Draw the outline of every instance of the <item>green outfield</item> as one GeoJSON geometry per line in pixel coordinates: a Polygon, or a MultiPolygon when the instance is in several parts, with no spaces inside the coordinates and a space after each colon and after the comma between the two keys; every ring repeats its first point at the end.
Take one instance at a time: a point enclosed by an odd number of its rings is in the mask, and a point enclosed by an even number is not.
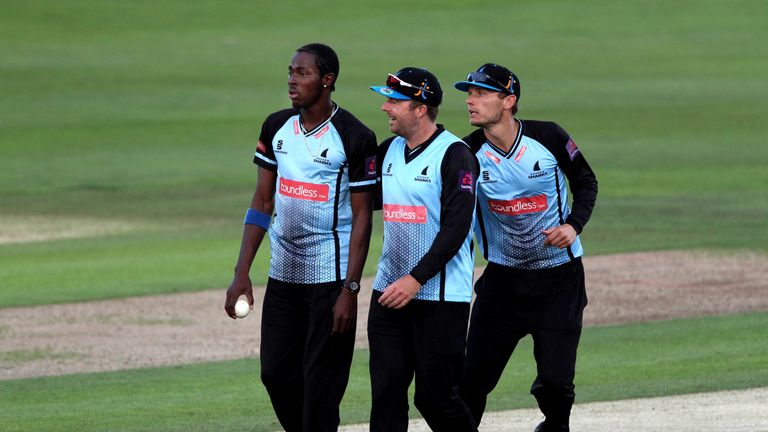
{"type": "MultiPolygon", "coordinates": [[[[294,50],[307,42],[326,42],[339,52],[341,68],[335,100],[372,128],[380,140],[388,136],[381,98],[367,89],[404,65],[427,67],[441,79],[446,93],[439,120],[460,136],[470,131],[462,94],[451,85],[488,60],[509,66],[521,78],[520,118],[555,120],[570,132],[597,174],[600,190],[596,210],[582,237],[587,255],[670,249],[752,250],[768,254],[768,44],[764,2],[756,0],[539,2],[394,1],[337,3],[232,1],[3,0],[0,18],[0,308],[218,288],[227,287],[237,255],[244,213],[255,185],[255,169],[251,161],[262,120],[268,113],[289,106],[286,89],[287,67],[294,50]]],[[[2,430],[115,430],[138,431],[207,430],[273,430],[274,416],[258,381],[256,360],[0,382],[0,422],[2,430]]],[[[580,402],[768,385],[765,313],[586,329],[577,382],[580,402]]],[[[533,365],[524,346],[491,408],[529,407],[533,399],[525,394],[533,365]]],[[[345,407],[345,421],[365,421],[369,398],[366,352],[358,352],[345,407]]],[[[269,254],[264,247],[251,274],[255,283],[265,282],[269,254]]],[[[381,229],[377,222],[366,272],[372,275],[381,245],[381,229]]]]}
{"type": "MultiPolygon", "coordinates": [[[[269,400],[258,379],[258,362],[251,359],[230,362],[189,365],[173,367],[10,381],[0,381],[0,422],[6,432],[37,430],[56,431],[238,431],[267,432],[281,429],[270,407],[269,400]]],[[[683,320],[585,329],[576,379],[579,403],[597,401],[743,388],[768,385],[768,344],[763,333],[768,323],[768,313],[715,318],[683,320]],[[763,334],[756,339],[746,339],[743,334],[763,334]]],[[[527,337],[520,345],[509,364],[502,381],[489,400],[489,410],[534,407],[534,399],[526,393],[535,374],[530,341],[527,337]]],[[[352,376],[342,407],[343,423],[366,423],[370,407],[370,390],[367,351],[359,351],[354,358],[352,376]]]]}
{"type": "MultiPolygon", "coordinates": [[[[342,62],[336,101],[356,114],[383,139],[388,133],[380,99],[366,88],[403,65],[428,66],[443,82],[446,92],[440,120],[460,135],[470,131],[461,94],[450,85],[483,62],[494,61],[513,67],[522,80],[521,118],[555,119],[571,133],[599,176],[599,204],[584,236],[588,254],[676,248],[746,248],[768,251],[768,152],[763,144],[768,133],[768,69],[766,45],[753,43],[768,36],[758,1],[637,2],[626,5],[608,1],[573,4],[553,1],[516,4],[445,2],[317,5],[312,3],[211,2],[4,1],[0,32],[0,233],[32,232],[50,241],[25,242],[36,237],[19,235],[14,243],[0,244],[0,306],[30,305],[42,298],[57,302],[222,287],[228,283],[238,248],[242,217],[256,181],[252,156],[262,120],[270,112],[287,106],[286,68],[294,49],[309,41],[321,40],[337,48],[342,62]],[[392,21],[398,10],[419,26],[400,28],[392,21]]],[[[263,282],[268,254],[260,252],[253,280],[263,282]]],[[[371,256],[375,259],[380,237],[377,231],[371,256]]]]}

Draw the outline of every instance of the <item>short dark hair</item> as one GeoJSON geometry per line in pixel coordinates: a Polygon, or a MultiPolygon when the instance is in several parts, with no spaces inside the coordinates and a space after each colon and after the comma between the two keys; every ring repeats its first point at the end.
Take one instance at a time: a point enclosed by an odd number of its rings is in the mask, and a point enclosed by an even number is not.
{"type": "Polygon", "coordinates": [[[312,43],[303,46],[295,51],[298,52],[305,52],[313,55],[315,59],[315,63],[319,70],[321,77],[329,73],[334,73],[334,78],[330,87],[331,91],[335,91],[335,83],[339,74],[339,61],[336,52],[330,47],[324,44],[318,43],[312,43]]]}

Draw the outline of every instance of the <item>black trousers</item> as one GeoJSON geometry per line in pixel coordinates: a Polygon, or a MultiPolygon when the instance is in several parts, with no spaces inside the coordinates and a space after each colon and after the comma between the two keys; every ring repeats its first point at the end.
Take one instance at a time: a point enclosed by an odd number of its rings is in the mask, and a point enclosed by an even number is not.
{"type": "Polygon", "coordinates": [[[368,332],[370,352],[370,370],[372,390],[372,405],[370,427],[371,432],[397,432],[406,431],[408,427],[408,389],[415,375],[416,382],[414,404],[433,431],[477,431],[469,411],[459,396],[458,386],[461,375],[470,304],[466,303],[413,300],[400,311],[383,307],[377,302],[382,293],[373,291],[368,320],[368,332]]]}
{"type": "Polygon", "coordinates": [[[532,335],[537,374],[530,391],[536,398],[540,409],[546,417],[545,431],[568,431],[570,411],[575,398],[574,381],[577,350],[582,326],[583,310],[587,303],[582,261],[578,259],[560,266],[542,270],[526,270],[512,269],[490,264],[475,286],[476,297],[471,316],[461,394],[471,411],[478,426],[484,412],[488,395],[495,388],[510,357],[520,339],[528,334],[532,335]]]}
{"type": "Polygon", "coordinates": [[[331,336],[333,321],[332,311],[341,288],[341,282],[308,285],[284,283],[270,278],[267,285],[262,316],[261,363],[261,379],[266,388],[278,419],[286,432],[314,432],[337,431],[340,422],[339,407],[348,382],[354,346],[355,333],[354,329],[342,335],[331,336]]]}

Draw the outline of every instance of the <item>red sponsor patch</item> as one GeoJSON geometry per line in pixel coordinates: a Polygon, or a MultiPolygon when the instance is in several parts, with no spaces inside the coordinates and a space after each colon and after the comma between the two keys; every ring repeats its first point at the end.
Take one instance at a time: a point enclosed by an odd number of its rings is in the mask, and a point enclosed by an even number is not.
{"type": "Polygon", "coordinates": [[[256,147],[257,152],[262,153],[262,154],[266,153],[266,147],[263,142],[259,140],[256,147]]]}
{"type": "Polygon", "coordinates": [[[427,209],[423,206],[408,206],[393,204],[383,204],[383,216],[385,222],[395,222],[408,223],[425,224],[427,221],[427,209]]]}
{"type": "Polygon", "coordinates": [[[300,131],[300,127],[299,122],[298,120],[294,120],[293,126],[294,128],[294,134],[297,135],[298,135],[300,131]]]}
{"type": "Polygon", "coordinates": [[[569,138],[569,139],[566,145],[566,149],[568,153],[571,160],[575,160],[574,159],[580,152],[580,151],[573,140],[569,138]]]}
{"type": "Polygon", "coordinates": [[[484,154],[495,163],[498,164],[500,163],[500,159],[494,155],[494,154],[489,151],[485,150],[484,154]]]}
{"type": "Polygon", "coordinates": [[[526,146],[522,146],[520,150],[516,156],[514,157],[515,162],[519,162],[523,156],[527,149],[527,147],[526,146]]]}
{"type": "Polygon", "coordinates": [[[329,190],[329,186],[325,184],[316,184],[290,180],[282,178],[280,178],[279,191],[280,194],[298,199],[322,202],[328,201],[329,190]]]}
{"type": "Polygon", "coordinates": [[[545,211],[547,207],[546,195],[538,195],[538,196],[519,198],[511,200],[489,200],[488,203],[490,210],[496,213],[514,216],[529,213],[533,213],[545,211]]]}

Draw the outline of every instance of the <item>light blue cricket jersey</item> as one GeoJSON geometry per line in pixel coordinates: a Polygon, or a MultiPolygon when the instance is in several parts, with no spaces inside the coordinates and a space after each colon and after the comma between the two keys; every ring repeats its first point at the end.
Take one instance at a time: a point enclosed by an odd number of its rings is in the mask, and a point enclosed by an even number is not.
{"type": "MultiPolygon", "coordinates": [[[[373,289],[381,291],[398,279],[410,273],[431,247],[441,226],[441,194],[444,187],[456,187],[456,185],[444,185],[441,173],[442,162],[449,146],[462,140],[447,131],[443,131],[415,158],[406,163],[406,140],[398,136],[393,139],[381,162],[382,212],[384,223],[384,242],[373,289]]],[[[417,300],[471,302],[474,258],[471,248],[472,228],[468,233],[459,250],[440,272],[426,282],[415,296],[417,300]]]]}
{"type": "Polygon", "coordinates": [[[254,160],[259,166],[277,172],[275,214],[269,232],[271,246],[270,277],[287,283],[314,284],[343,280],[346,276],[352,220],[350,191],[374,189],[376,179],[375,165],[376,143],[375,135],[350,113],[336,107],[328,120],[308,132],[303,129],[298,109],[289,109],[274,113],[265,120],[254,160]]]}

